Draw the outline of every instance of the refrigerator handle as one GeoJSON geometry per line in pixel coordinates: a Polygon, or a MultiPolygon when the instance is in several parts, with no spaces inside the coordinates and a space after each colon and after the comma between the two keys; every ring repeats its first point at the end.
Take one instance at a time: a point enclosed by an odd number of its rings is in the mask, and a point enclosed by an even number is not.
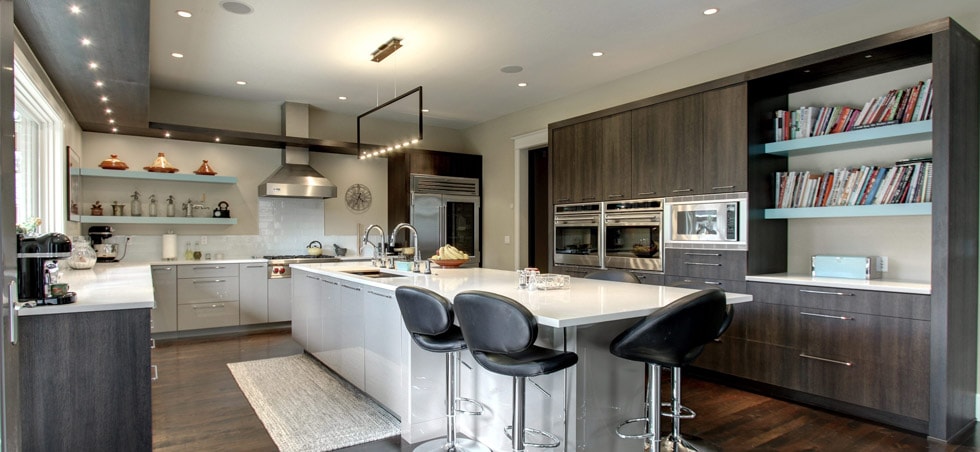
{"type": "Polygon", "coordinates": [[[439,233],[442,243],[436,246],[440,246],[443,244],[448,244],[447,218],[446,217],[447,208],[446,207],[445,202],[439,206],[439,233]]]}
{"type": "Polygon", "coordinates": [[[10,282],[8,289],[10,324],[10,340],[12,345],[17,345],[19,338],[18,326],[19,322],[18,317],[18,312],[20,308],[17,302],[18,298],[18,294],[16,280],[10,282]]]}

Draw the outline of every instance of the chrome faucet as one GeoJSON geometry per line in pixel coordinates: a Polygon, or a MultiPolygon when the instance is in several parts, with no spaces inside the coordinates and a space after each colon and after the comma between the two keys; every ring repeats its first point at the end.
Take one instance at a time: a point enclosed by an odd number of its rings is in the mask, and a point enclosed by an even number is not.
{"type": "Polygon", "coordinates": [[[371,262],[372,266],[379,267],[384,266],[379,256],[379,247],[382,254],[384,250],[384,242],[386,235],[384,230],[380,225],[374,224],[370,224],[365,230],[362,242],[371,246],[373,250],[373,256],[371,262]],[[376,228],[381,235],[381,241],[376,245],[369,240],[370,232],[376,228]]]}
{"type": "Polygon", "coordinates": [[[420,272],[420,251],[418,247],[418,234],[415,227],[408,223],[400,223],[394,227],[389,240],[389,247],[394,247],[397,234],[401,229],[407,229],[411,232],[412,240],[412,246],[414,247],[412,271],[416,273],[420,272]]]}

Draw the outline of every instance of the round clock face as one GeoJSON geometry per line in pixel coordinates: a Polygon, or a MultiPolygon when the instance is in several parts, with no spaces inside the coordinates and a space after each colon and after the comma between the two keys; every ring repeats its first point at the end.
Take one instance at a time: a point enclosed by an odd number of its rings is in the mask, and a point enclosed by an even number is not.
{"type": "Polygon", "coordinates": [[[370,207],[372,199],[371,193],[368,187],[362,184],[354,184],[347,189],[345,196],[345,200],[348,207],[352,210],[359,212],[365,211],[370,207]]]}

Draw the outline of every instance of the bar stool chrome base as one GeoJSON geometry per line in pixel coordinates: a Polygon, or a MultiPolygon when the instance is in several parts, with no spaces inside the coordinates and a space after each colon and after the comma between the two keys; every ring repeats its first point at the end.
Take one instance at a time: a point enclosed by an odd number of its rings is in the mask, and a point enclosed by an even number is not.
{"type": "MultiPolygon", "coordinates": [[[[524,438],[527,438],[527,434],[539,435],[552,441],[548,443],[538,442],[533,442],[523,441],[523,446],[538,448],[557,448],[561,443],[560,439],[554,434],[537,429],[525,427],[524,430],[525,434],[524,438]]],[[[508,439],[513,439],[513,426],[507,426],[505,429],[505,433],[508,439]]]]}
{"type": "Polygon", "coordinates": [[[421,444],[412,450],[415,452],[450,452],[454,451],[461,452],[493,452],[490,448],[480,442],[464,438],[457,438],[455,448],[451,448],[445,437],[441,437],[421,444]]]}

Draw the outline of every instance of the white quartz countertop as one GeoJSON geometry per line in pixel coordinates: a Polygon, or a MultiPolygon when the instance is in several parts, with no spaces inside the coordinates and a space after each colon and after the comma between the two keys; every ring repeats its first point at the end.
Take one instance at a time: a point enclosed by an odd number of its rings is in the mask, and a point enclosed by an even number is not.
{"type": "Polygon", "coordinates": [[[62,274],[64,282],[68,283],[69,290],[76,293],[76,303],[57,305],[44,305],[33,307],[23,307],[18,311],[20,316],[58,314],[144,308],[152,308],[154,304],[152,277],[149,265],[142,264],[99,263],[90,270],[74,270],[66,267],[62,274]]]}
{"type": "Polygon", "coordinates": [[[746,276],[747,281],[827,287],[845,289],[905,293],[931,295],[931,283],[900,281],[881,279],[866,280],[839,278],[814,277],[809,275],[780,273],[776,274],[752,275],[746,276]]]}
{"type": "MultiPolygon", "coordinates": [[[[219,260],[214,259],[188,260],[175,260],[167,261],[163,260],[145,261],[129,261],[119,262],[124,264],[160,265],[166,266],[171,265],[189,265],[212,264],[229,264],[252,263],[265,263],[269,260],[259,257],[243,257],[239,258],[227,258],[219,260]]],[[[370,261],[371,257],[361,256],[344,256],[338,258],[343,262],[347,262],[370,261]]],[[[323,256],[326,257],[336,257],[334,256],[323,256]]]]}
{"type": "MultiPolygon", "coordinates": [[[[514,299],[528,308],[536,317],[539,324],[557,328],[592,324],[609,321],[642,317],[694,291],[689,289],[662,286],[622,283],[572,278],[568,288],[555,290],[535,290],[517,289],[517,272],[477,268],[460,268],[452,269],[433,267],[431,276],[387,269],[382,271],[404,275],[399,277],[371,278],[350,274],[343,271],[374,269],[369,266],[346,263],[326,263],[322,264],[292,264],[294,278],[299,277],[295,271],[303,271],[338,278],[389,291],[404,285],[413,285],[429,289],[441,294],[451,300],[459,292],[470,290],[480,290],[494,293],[514,299]]],[[[728,293],[728,303],[751,302],[752,296],[746,294],[728,293]]]]}

